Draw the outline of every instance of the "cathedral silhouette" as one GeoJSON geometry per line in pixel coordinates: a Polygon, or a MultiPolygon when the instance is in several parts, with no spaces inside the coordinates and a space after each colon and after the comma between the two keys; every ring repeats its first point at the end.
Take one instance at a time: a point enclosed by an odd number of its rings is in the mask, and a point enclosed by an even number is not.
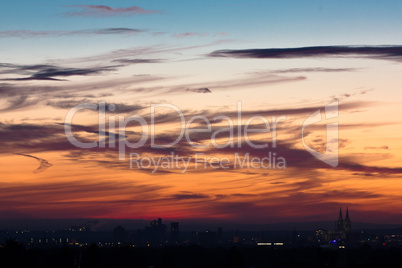
{"type": "Polygon", "coordinates": [[[346,215],[345,220],[343,219],[342,214],[342,210],[340,207],[339,216],[339,217],[336,223],[335,224],[335,232],[342,233],[350,233],[351,229],[351,221],[349,217],[348,206],[346,210],[346,215]]]}

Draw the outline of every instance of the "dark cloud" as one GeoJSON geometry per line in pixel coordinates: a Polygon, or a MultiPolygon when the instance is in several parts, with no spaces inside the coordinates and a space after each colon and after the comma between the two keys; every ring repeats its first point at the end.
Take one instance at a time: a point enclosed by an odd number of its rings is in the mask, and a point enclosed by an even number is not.
{"type": "MultiPolygon", "coordinates": [[[[279,141],[276,148],[257,149],[245,143],[242,144],[242,146],[233,148],[229,147],[223,148],[209,148],[205,153],[209,155],[220,155],[224,154],[232,157],[236,153],[242,156],[249,154],[250,159],[254,157],[261,159],[268,156],[268,152],[275,153],[277,157],[283,157],[286,161],[286,168],[288,169],[287,173],[292,174],[290,169],[295,168],[295,175],[307,171],[313,171],[319,169],[333,169],[307,152],[306,150],[297,148],[297,140],[289,140],[287,141],[279,141]]],[[[339,163],[335,170],[344,170],[356,173],[357,172],[376,174],[378,177],[385,174],[402,176],[402,168],[398,167],[394,168],[378,166],[370,166],[357,163],[353,157],[344,157],[339,159],[339,163]]],[[[254,144],[262,145],[265,143],[253,141],[254,144]]],[[[306,187],[306,181],[300,184],[304,187],[306,187]]],[[[315,184],[316,182],[310,181],[315,184]]]]}
{"type": "MultiPolygon", "coordinates": [[[[148,107],[146,107],[142,105],[136,104],[114,103],[104,103],[105,107],[105,113],[118,113],[116,114],[125,113],[133,113],[144,109],[148,107]]],[[[50,101],[46,102],[46,105],[54,108],[61,109],[70,109],[76,106],[77,105],[84,103],[94,103],[94,101],[86,99],[79,100],[75,100],[74,99],[70,100],[64,100],[50,101]]],[[[98,112],[99,110],[99,105],[98,105],[96,110],[87,110],[89,111],[98,112]]]]}
{"type": "Polygon", "coordinates": [[[35,80],[52,81],[69,81],[65,79],[60,79],[48,77],[40,77],[31,76],[33,77],[16,78],[10,78],[2,79],[0,80],[7,81],[26,81],[35,80]]]}
{"type": "Polygon", "coordinates": [[[355,172],[361,172],[367,174],[374,174],[378,175],[389,174],[389,175],[394,174],[402,174],[402,167],[398,167],[392,168],[388,167],[368,166],[355,163],[350,162],[352,163],[341,163],[340,166],[343,169],[355,172]]]}
{"type": "Polygon", "coordinates": [[[185,91],[199,93],[213,93],[209,90],[211,89],[205,88],[189,88],[185,91]]]}
{"type": "MultiPolygon", "coordinates": [[[[148,75],[144,76],[135,76],[124,79],[100,80],[91,83],[86,82],[70,84],[63,84],[62,86],[26,85],[16,85],[9,83],[0,83],[0,97],[3,101],[3,107],[0,108],[0,112],[22,109],[35,105],[47,105],[55,108],[68,109],[78,104],[87,103],[98,103],[111,96],[116,94],[115,88],[123,92],[127,91],[130,86],[134,84],[138,86],[142,83],[146,83],[152,81],[161,80],[161,78],[148,75]],[[90,93],[97,91],[96,95],[90,93]],[[103,94],[98,92],[103,90],[103,94]]],[[[139,104],[137,100],[133,104],[125,103],[113,103],[115,106],[115,110],[108,110],[109,113],[128,113],[137,111],[142,109],[143,105],[139,104]]],[[[130,90],[134,92],[151,92],[161,88],[155,89],[135,88],[130,90]]],[[[107,103],[108,106],[112,103],[107,103]]]]}
{"type": "Polygon", "coordinates": [[[283,48],[253,49],[227,50],[217,50],[209,54],[210,57],[248,58],[275,59],[297,58],[312,57],[329,57],[333,56],[340,57],[348,56],[379,59],[402,60],[402,46],[315,46],[313,47],[283,48]]]}
{"type": "Polygon", "coordinates": [[[209,197],[209,196],[204,194],[200,194],[184,192],[184,193],[177,194],[172,196],[172,200],[173,199],[177,201],[184,200],[191,200],[196,199],[194,200],[201,199],[208,199],[209,197]]]}
{"type": "Polygon", "coordinates": [[[15,81],[22,80],[47,80],[60,81],[62,80],[54,77],[84,76],[87,75],[99,74],[107,71],[111,71],[115,70],[117,66],[109,66],[89,68],[71,68],[49,65],[17,65],[5,63],[0,64],[1,73],[5,74],[9,74],[30,75],[29,77],[18,78],[14,78],[0,79],[3,80],[15,81]]]}
{"type": "Polygon", "coordinates": [[[40,173],[44,171],[52,166],[54,166],[47,161],[47,160],[30,155],[24,154],[16,154],[23,156],[33,158],[39,161],[40,165],[37,169],[32,172],[35,173],[40,173]]]}
{"type": "MultiPolygon", "coordinates": [[[[30,107],[37,104],[39,100],[37,98],[33,98],[26,95],[19,95],[21,96],[15,95],[17,96],[11,96],[7,98],[5,98],[6,102],[6,107],[1,108],[0,111],[3,112],[14,110],[21,109],[25,108],[30,107]]],[[[0,96],[1,94],[1,89],[0,91],[0,96]]]]}
{"type": "Polygon", "coordinates": [[[319,67],[315,68],[298,68],[284,69],[280,70],[270,71],[270,73],[294,73],[313,72],[351,72],[357,70],[354,68],[322,68],[319,67]]]}
{"type": "Polygon", "coordinates": [[[154,63],[161,63],[164,61],[160,59],[142,59],[138,58],[134,59],[124,58],[122,59],[118,59],[111,61],[114,62],[118,62],[118,63],[130,65],[131,64],[137,64],[154,63]]]}
{"type": "MultiPolygon", "coordinates": [[[[246,118],[258,115],[259,116],[267,117],[278,116],[298,116],[309,115],[324,107],[319,105],[315,105],[313,106],[307,106],[292,108],[272,109],[248,110],[244,110],[241,114],[246,118]]],[[[207,110],[198,111],[194,110],[182,110],[185,120],[188,121],[191,117],[196,116],[203,116],[207,118],[212,124],[221,122],[213,120],[218,116],[226,116],[233,119],[237,119],[238,113],[236,110],[222,110],[218,112],[217,111],[207,110]]],[[[154,120],[155,124],[177,123],[179,119],[177,113],[173,112],[172,113],[158,114],[154,116],[154,120]]],[[[362,102],[347,102],[339,104],[338,109],[340,111],[348,112],[357,108],[365,107],[372,103],[362,102]]],[[[147,121],[150,121],[150,117],[144,116],[147,121]]],[[[358,126],[359,124],[355,125],[358,126]]]]}
{"type": "Polygon", "coordinates": [[[137,6],[133,6],[125,8],[121,7],[119,8],[115,8],[103,5],[75,5],[69,7],[74,8],[78,8],[81,10],[74,12],[68,12],[67,15],[72,16],[95,17],[99,17],[122,16],[131,16],[135,15],[146,14],[158,13],[161,11],[155,10],[146,10],[142,8],[137,6]]]}
{"type": "Polygon", "coordinates": [[[102,28],[104,29],[88,30],[82,31],[83,33],[96,34],[108,34],[106,35],[113,34],[134,34],[139,33],[144,31],[145,30],[130,28],[102,28]]]}
{"type": "MultiPolygon", "coordinates": [[[[59,151],[74,154],[76,159],[86,158],[80,156],[93,155],[85,160],[111,168],[128,168],[127,162],[121,162],[117,161],[118,146],[111,146],[107,143],[105,148],[82,149],[74,147],[66,138],[63,124],[48,124],[44,125],[28,124],[8,124],[0,123],[0,146],[3,152],[15,152],[23,154],[50,151],[59,151]],[[102,159],[97,162],[92,159],[102,159]]],[[[310,153],[300,148],[301,136],[301,128],[292,124],[283,124],[279,123],[277,147],[271,148],[271,140],[252,139],[252,143],[259,145],[269,144],[268,150],[254,148],[242,141],[241,146],[221,148],[210,147],[200,150],[207,155],[224,155],[233,156],[237,153],[241,156],[247,154],[261,159],[268,156],[267,152],[269,151],[286,160],[287,174],[291,174],[293,169],[298,174],[305,172],[310,173],[320,169],[331,169],[326,164],[313,157],[310,153]],[[281,133],[294,133],[294,137],[281,140],[281,133]]],[[[177,139],[179,133],[177,129],[166,130],[161,133],[156,128],[155,139],[155,144],[162,147],[156,148],[151,146],[150,139],[142,146],[134,151],[127,148],[126,155],[132,152],[143,154],[159,155],[164,156],[174,153],[182,157],[193,156],[198,150],[193,147],[183,138],[174,146],[164,147],[163,144],[169,144],[177,139]]],[[[142,133],[126,131],[125,136],[121,136],[116,128],[115,134],[107,131],[100,131],[98,125],[83,126],[79,125],[71,125],[75,137],[82,142],[93,142],[99,138],[87,134],[98,134],[116,137],[115,142],[125,138],[131,142],[137,142],[142,133]]],[[[392,168],[359,164],[356,160],[367,157],[363,155],[355,158],[351,157],[342,157],[336,169],[349,171],[355,173],[371,173],[377,176],[383,174],[398,175],[402,174],[402,168],[392,168]]],[[[288,109],[274,110],[243,111],[243,118],[258,115],[265,117],[277,115],[300,116],[311,114],[322,107],[317,106],[288,109]]],[[[231,118],[237,118],[237,112],[233,111],[224,112],[210,111],[183,111],[187,122],[191,116],[203,115],[212,122],[214,117],[218,115],[225,115],[231,118]]],[[[229,127],[224,125],[214,125],[211,133],[200,133],[189,136],[192,142],[201,144],[211,138],[212,132],[229,127]]],[[[175,122],[176,117],[170,114],[156,115],[154,122],[156,126],[163,124],[171,124],[175,122]]],[[[346,103],[339,106],[340,111],[347,111],[356,107],[364,105],[363,103],[346,103]]],[[[217,138],[226,140],[229,136],[229,131],[223,131],[217,138]]],[[[341,140],[337,142],[343,147],[348,145],[347,140],[341,140]]],[[[236,136],[239,128],[244,132],[244,126],[234,126],[236,136]]],[[[322,145],[322,140],[315,138],[315,142],[322,145]]],[[[150,118],[144,116],[145,121],[150,123],[150,118]]],[[[311,186],[316,185],[317,181],[311,181],[311,186]]],[[[258,128],[262,125],[256,124],[251,127],[258,128]]],[[[233,171],[234,167],[229,165],[229,170],[233,171]]],[[[303,182],[303,188],[310,184],[303,182]]]]}

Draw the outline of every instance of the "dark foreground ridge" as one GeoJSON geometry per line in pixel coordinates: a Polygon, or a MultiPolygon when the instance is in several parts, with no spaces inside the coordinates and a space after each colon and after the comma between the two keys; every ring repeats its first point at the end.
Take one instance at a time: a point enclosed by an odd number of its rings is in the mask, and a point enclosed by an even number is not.
{"type": "Polygon", "coordinates": [[[352,249],[333,250],[319,247],[306,247],[292,248],[256,247],[206,248],[198,246],[170,246],[162,248],[135,248],[128,246],[101,248],[94,244],[87,247],[72,247],[66,246],[58,248],[44,249],[26,249],[24,245],[13,240],[8,240],[0,250],[0,267],[61,267],[87,268],[92,267],[97,268],[108,267],[142,267],[146,268],[171,267],[183,268],[192,267],[206,268],[221,267],[252,267],[256,268],[263,267],[354,267],[399,267],[402,262],[402,248],[380,248],[374,249],[367,245],[352,249]]]}

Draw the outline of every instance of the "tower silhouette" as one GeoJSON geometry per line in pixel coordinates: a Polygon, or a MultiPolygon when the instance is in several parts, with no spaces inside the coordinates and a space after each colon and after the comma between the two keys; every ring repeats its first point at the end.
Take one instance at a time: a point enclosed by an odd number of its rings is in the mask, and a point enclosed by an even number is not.
{"type": "Polygon", "coordinates": [[[344,223],[342,215],[342,211],[340,207],[339,215],[338,219],[335,225],[335,231],[338,232],[343,232],[344,230],[344,223]]]}
{"type": "Polygon", "coordinates": [[[344,230],[347,234],[348,233],[351,231],[351,222],[349,216],[348,207],[347,207],[345,220],[344,223],[344,230]]]}

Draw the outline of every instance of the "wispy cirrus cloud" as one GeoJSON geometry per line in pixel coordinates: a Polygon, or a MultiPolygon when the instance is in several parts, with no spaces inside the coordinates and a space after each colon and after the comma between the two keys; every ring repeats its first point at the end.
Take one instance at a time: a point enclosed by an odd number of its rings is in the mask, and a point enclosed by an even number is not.
{"type": "Polygon", "coordinates": [[[348,56],[353,57],[377,59],[398,60],[402,60],[402,46],[314,46],[312,47],[282,48],[249,49],[229,50],[231,49],[213,51],[208,55],[211,57],[245,58],[276,59],[296,58],[317,57],[346,57],[348,56]]]}
{"type": "Polygon", "coordinates": [[[162,11],[154,10],[147,10],[137,6],[113,8],[113,7],[102,5],[74,5],[68,7],[74,8],[78,8],[80,11],[67,12],[66,14],[69,16],[95,17],[101,17],[122,16],[130,16],[144,14],[160,13],[162,11]]]}
{"type": "Polygon", "coordinates": [[[349,72],[357,70],[353,68],[324,68],[318,67],[316,68],[294,68],[288,69],[274,70],[269,72],[272,73],[296,73],[315,72],[349,72]]]}
{"type": "Polygon", "coordinates": [[[213,36],[220,37],[227,36],[228,34],[224,32],[214,33],[216,34],[206,33],[188,32],[183,32],[185,33],[180,33],[172,34],[172,37],[178,38],[191,37],[200,37],[213,36]]]}
{"type": "Polygon", "coordinates": [[[39,100],[36,98],[32,98],[27,95],[19,95],[11,93],[6,94],[2,94],[1,89],[1,85],[0,87],[0,95],[3,95],[3,100],[4,98],[5,102],[0,109],[0,112],[5,112],[13,110],[23,109],[37,104],[39,100]]]}
{"type": "Polygon", "coordinates": [[[22,30],[18,30],[0,31],[0,38],[31,38],[52,37],[73,36],[78,35],[82,36],[105,35],[132,35],[141,33],[146,31],[141,29],[127,28],[102,28],[100,29],[91,29],[71,31],[40,31],[22,30]]]}
{"type": "Polygon", "coordinates": [[[169,54],[177,56],[177,52],[183,53],[183,51],[201,48],[213,46],[224,43],[231,42],[230,40],[218,40],[210,43],[200,44],[189,46],[154,45],[139,47],[133,47],[122,49],[115,50],[100,54],[68,59],[58,60],[58,62],[69,63],[86,63],[96,61],[96,62],[105,61],[111,61],[122,58],[141,58],[145,57],[149,58],[153,55],[164,55],[165,58],[169,54]]]}
{"type": "Polygon", "coordinates": [[[185,37],[196,36],[200,35],[197,33],[191,32],[188,32],[184,33],[174,34],[173,37],[185,37]]]}
{"type": "MultiPolygon", "coordinates": [[[[92,82],[86,82],[71,84],[63,84],[63,86],[45,85],[18,85],[11,83],[0,83],[0,97],[2,101],[2,107],[0,107],[0,112],[23,109],[39,104],[45,104],[57,108],[64,109],[80,101],[97,103],[107,97],[113,96],[115,93],[112,89],[117,88],[123,92],[129,89],[134,92],[151,92],[162,89],[158,88],[143,88],[142,85],[154,81],[163,80],[163,78],[149,75],[137,75],[126,78],[103,80],[92,82]],[[130,87],[135,84],[137,88],[131,89],[130,87]]],[[[116,106],[116,113],[127,111],[135,107],[130,104],[124,105],[120,105],[115,102],[116,106]]],[[[17,81],[15,79],[11,81],[17,81]]],[[[16,73],[20,75],[21,73],[16,73]]]]}
{"type": "MultiPolygon", "coordinates": [[[[105,103],[105,107],[113,107],[114,109],[112,110],[108,109],[107,112],[110,113],[131,113],[142,110],[146,108],[147,107],[139,104],[114,103],[112,104],[105,103]],[[109,105],[113,105],[114,106],[109,106],[109,105]]],[[[48,106],[59,109],[72,109],[74,106],[87,102],[91,101],[87,99],[68,99],[66,100],[61,100],[49,101],[45,104],[48,106]]],[[[98,109],[93,112],[98,112],[99,110],[99,106],[98,109]]]]}

